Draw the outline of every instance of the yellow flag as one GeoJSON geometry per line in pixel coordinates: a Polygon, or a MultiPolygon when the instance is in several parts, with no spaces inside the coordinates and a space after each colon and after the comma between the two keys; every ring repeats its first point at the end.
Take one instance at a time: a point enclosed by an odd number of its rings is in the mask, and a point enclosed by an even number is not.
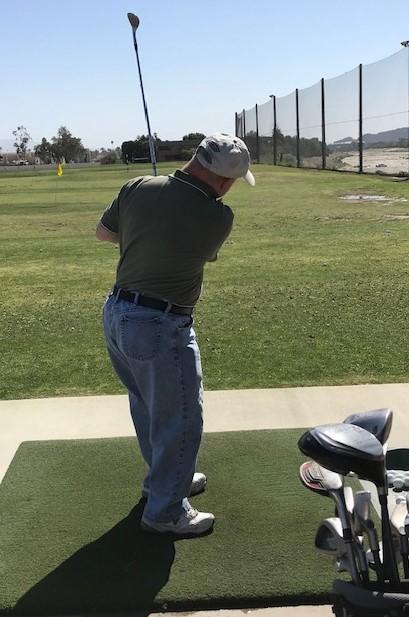
{"type": "Polygon", "coordinates": [[[61,164],[59,162],[57,169],[57,174],[58,176],[62,176],[63,174],[63,169],[61,164]]]}

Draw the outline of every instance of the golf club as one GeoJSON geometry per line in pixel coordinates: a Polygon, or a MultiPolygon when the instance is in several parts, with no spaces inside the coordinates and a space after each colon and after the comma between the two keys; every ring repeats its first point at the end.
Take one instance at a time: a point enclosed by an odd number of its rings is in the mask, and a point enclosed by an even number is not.
{"type": "Polygon", "coordinates": [[[324,468],[314,461],[307,461],[301,465],[299,474],[301,482],[312,491],[331,496],[334,499],[339,517],[341,522],[346,555],[350,563],[352,579],[359,584],[361,581],[367,584],[368,580],[367,564],[365,556],[355,544],[355,539],[352,532],[350,520],[345,500],[343,482],[343,478],[338,474],[324,468]],[[357,553],[359,568],[359,574],[356,566],[355,555],[355,551],[357,553]]]}
{"type": "Polygon", "coordinates": [[[139,19],[136,15],[132,13],[128,13],[127,16],[132,28],[134,47],[136,55],[142,96],[145,117],[147,125],[149,145],[150,157],[153,169],[153,175],[157,176],[156,161],[156,157],[154,144],[151,132],[150,124],[147,105],[145,97],[138,51],[138,47],[136,37],[136,31],[139,25],[139,19]]]}
{"type": "MultiPolygon", "coordinates": [[[[331,517],[324,520],[320,525],[317,531],[315,539],[315,548],[321,552],[335,558],[336,567],[338,572],[342,572],[346,571],[350,573],[352,577],[354,576],[355,564],[348,558],[348,550],[344,540],[342,524],[340,518],[336,517],[331,517]]],[[[364,570],[367,572],[367,566],[366,555],[364,552],[365,566],[364,570]]],[[[369,582],[369,577],[367,574],[365,582],[369,582]]]]}
{"type": "Polygon", "coordinates": [[[370,516],[371,493],[368,491],[359,491],[354,494],[354,529],[356,534],[361,535],[364,531],[368,538],[368,542],[371,552],[373,562],[378,582],[382,582],[384,578],[382,564],[380,558],[380,550],[377,532],[373,521],[370,516]]]}
{"type": "MultiPolygon", "coordinates": [[[[302,482],[306,488],[323,496],[331,497],[330,493],[322,481],[321,473],[319,469],[324,469],[315,462],[313,461],[307,461],[300,466],[299,475],[302,482]]],[[[354,504],[353,497],[353,492],[351,486],[344,486],[344,496],[347,510],[352,517],[354,504]]],[[[335,508],[335,516],[338,517],[337,505],[335,508]]],[[[343,476],[338,475],[341,482],[343,485],[343,476]]]]}
{"type": "Polygon", "coordinates": [[[384,447],[384,452],[386,452],[387,446],[387,440],[391,431],[393,416],[393,411],[389,408],[384,408],[366,412],[356,413],[349,416],[344,420],[344,423],[357,425],[373,434],[384,447]]]}
{"type": "Polygon", "coordinates": [[[406,494],[406,499],[407,513],[404,520],[404,525],[405,529],[406,537],[409,538],[409,493],[406,494]]]}
{"type": "Polygon", "coordinates": [[[333,557],[343,557],[346,553],[346,547],[343,535],[342,524],[340,518],[336,517],[331,517],[324,520],[320,525],[316,533],[315,540],[315,548],[320,551],[333,557]]]}
{"type": "MultiPolygon", "coordinates": [[[[352,517],[353,516],[354,502],[354,494],[351,486],[345,486],[344,484],[344,493],[347,510],[351,516],[352,517]]],[[[336,516],[338,515],[337,513],[336,516]]]]}
{"type": "Polygon", "coordinates": [[[347,556],[347,552],[345,542],[343,538],[343,533],[341,521],[338,517],[332,517],[324,520],[320,525],[317,531],[315,539],[315,548],[321,552],[335,559],[336,568],[338,572],[344,572],[346,571],[353,575],[353,568],[351,567],[351,563],[347,556]]]}
{"type": "Polygon", "coordinates": [[[399,539],[400,552],[402,556],[403,565],[405,578],[409,578],[409,544],[405,526],[405,521],[408,514],[406,498],[400,497],[396,499],[396,504],[391,514],[390,520],[393,532],[399,539]]]}
{"type": "Polygon", "coordinates": [[[384,563],[384,576],[393,583],[399,583],[399,577],[389,518],[387,502],[387,488],[385,462],[385,455],[381,444],[374,435],[355,424],[338,424],[326,425],[313,428],[302,435],[298,443],[300,450],[307,456],[312,458],[325,467],[343,475],[353,471],[361,478],[371,481],[376,485],[382,514],[382,536],[385,556],[384,563]]]}

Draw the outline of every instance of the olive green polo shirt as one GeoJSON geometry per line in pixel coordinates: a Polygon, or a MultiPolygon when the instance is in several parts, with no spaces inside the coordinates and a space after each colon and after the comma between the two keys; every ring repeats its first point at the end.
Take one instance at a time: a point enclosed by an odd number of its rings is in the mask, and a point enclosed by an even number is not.
{"type": "Polygon", "coordinates": [[[119,234],[120,257],[117,269],[116,286],[183,306],[194,306],[200,296],[205,262],[217,260],[217,253],[231,231],[233,220],[233,213],[229,207],[216,198],[210,187],[190,174],[179,170],[168,176],[147,176],[134,178],[123,186],[117,196],[103,214],[101,222],[108,230],[119,234]]]}

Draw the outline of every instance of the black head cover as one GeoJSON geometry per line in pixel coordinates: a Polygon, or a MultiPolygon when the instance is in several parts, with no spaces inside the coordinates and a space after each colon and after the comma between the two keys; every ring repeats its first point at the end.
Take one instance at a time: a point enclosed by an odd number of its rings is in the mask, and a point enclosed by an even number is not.
{"type": "Polygon", "coordinates": [[[343,423],[353,424],[361,427],[373,434],[380,442],[381,444],[385,444],[389,436],[392,427],[393,413],[392,409],[388,408],[383,408],[381,409],[373,410],[366,412],[352,414],[345,419],[343,423]]]}
{"type": "Polygon", "coordinates": [[[343,423],[319,426],[311,429],[302,435],[298,443],[300,451],[326,468],[344,475],[352,471],[362,478],[373,482],[379,486],[385,486],[385,463],[382,445],[371,433],[356,425],[343,423]]]}

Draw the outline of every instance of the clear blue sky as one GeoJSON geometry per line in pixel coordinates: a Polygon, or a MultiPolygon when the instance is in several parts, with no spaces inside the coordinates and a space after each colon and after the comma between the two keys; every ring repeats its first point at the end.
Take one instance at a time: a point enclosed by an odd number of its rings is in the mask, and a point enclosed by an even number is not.
{"type": "Polygon", "coordinates": [[[60,125],[65,125],[89,147],[109,147],[112,139],[116,145],[146,131],[131,32],[126,13],[130,10],[138,15],[141,22],[137,35],[144,82],[152,129],[163,139],[178,139],[188,132],[234,131],[234,112],[268,100],[269,93],[283,96],[295,89],[312,85],[322,77],[333,77],[351,69],[361,62],[367,64],[400,50],[400,42],[409,38],[409,0],[345,0],[341,3],[319,0],[289,0],[278,2],[271,0],[190,0],[127,1],[121,0],[29,0],[10,2],[3,0],[0,12],[1,70],[1,87],[0,141],[12,139],[12,131],[19,124],[26,126],[36,143],[44,136],[50,139],[60,125]]]}

